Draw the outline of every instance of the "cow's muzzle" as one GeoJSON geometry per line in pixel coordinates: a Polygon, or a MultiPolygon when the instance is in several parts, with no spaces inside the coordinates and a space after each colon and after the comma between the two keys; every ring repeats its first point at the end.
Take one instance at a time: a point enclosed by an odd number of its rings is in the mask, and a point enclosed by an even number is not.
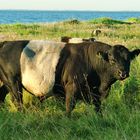
{"type": "Polygon", "coordinates": [[[127,78],[128,76],[129,78],[129,73],[128,72],[119,70],[118,73],[121,79],[122,80],[127,78]]]}

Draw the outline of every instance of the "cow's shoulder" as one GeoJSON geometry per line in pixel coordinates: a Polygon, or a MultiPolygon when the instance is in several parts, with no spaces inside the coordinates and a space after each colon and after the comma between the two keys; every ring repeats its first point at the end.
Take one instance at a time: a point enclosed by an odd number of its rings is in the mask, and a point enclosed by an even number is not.
{"type": "Polygon", "coordinates": [[[112,46],[106,43],[100,42],[101,41],[98,41],[90,43],[89,47],[92,51],[97,52],[102,51],[100,52],[105,52],[109,51],[112,47],[112,46]]]}

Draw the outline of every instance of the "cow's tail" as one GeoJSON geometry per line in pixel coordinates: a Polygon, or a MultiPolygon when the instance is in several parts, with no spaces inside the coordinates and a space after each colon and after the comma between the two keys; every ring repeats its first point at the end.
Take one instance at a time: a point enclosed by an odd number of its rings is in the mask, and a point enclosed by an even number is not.
{"type": "Polygon", "coordinates": [[[2,48],[7,41],[2,41],[4,42],[0,42],[0,48],[2,48]]]}

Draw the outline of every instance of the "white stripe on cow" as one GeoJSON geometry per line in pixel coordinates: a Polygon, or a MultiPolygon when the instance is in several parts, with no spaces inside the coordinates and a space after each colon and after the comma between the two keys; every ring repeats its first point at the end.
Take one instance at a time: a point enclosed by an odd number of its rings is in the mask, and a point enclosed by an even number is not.
{"type": "Polygon", "coordinates": [[[83,39],[81,38],[71,38],[70,40],[69,38],[69,43],[82,43],[83,41],[83,39]]]}
{"type": "Polygon", "coordinates": [[[55,72],[56,68],[60,55],[61,50],[62,50],[66,43],[49,41],[39,40],[32,40],[34,41],[30,41],[24,49],[21,55],[20,64],[21,62],[21,69],[22,79],[22,83],[25,88],[36,96],[43,96],[50,92],[54,84],[55,80],[55,72]]]}

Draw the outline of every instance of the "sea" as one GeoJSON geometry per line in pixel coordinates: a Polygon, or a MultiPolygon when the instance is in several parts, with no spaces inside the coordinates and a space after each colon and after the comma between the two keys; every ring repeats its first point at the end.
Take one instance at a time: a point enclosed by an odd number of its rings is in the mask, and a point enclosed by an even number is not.
{"type": "Polygon", "coordinates": [[[48,11],[28,10],[0,10],[0,24],[5,24],[22,23],[45,23],[58,22],[66,20],[75,19],[79,20],[84,21],[88,20],[102,17],[106,17],[118,20],[125,20],[131,17],[133,17],[140,18],[140,10],[139,12],[123,11],[116,12],[114,11],[110,12],[100,11],[48,11]]]}

